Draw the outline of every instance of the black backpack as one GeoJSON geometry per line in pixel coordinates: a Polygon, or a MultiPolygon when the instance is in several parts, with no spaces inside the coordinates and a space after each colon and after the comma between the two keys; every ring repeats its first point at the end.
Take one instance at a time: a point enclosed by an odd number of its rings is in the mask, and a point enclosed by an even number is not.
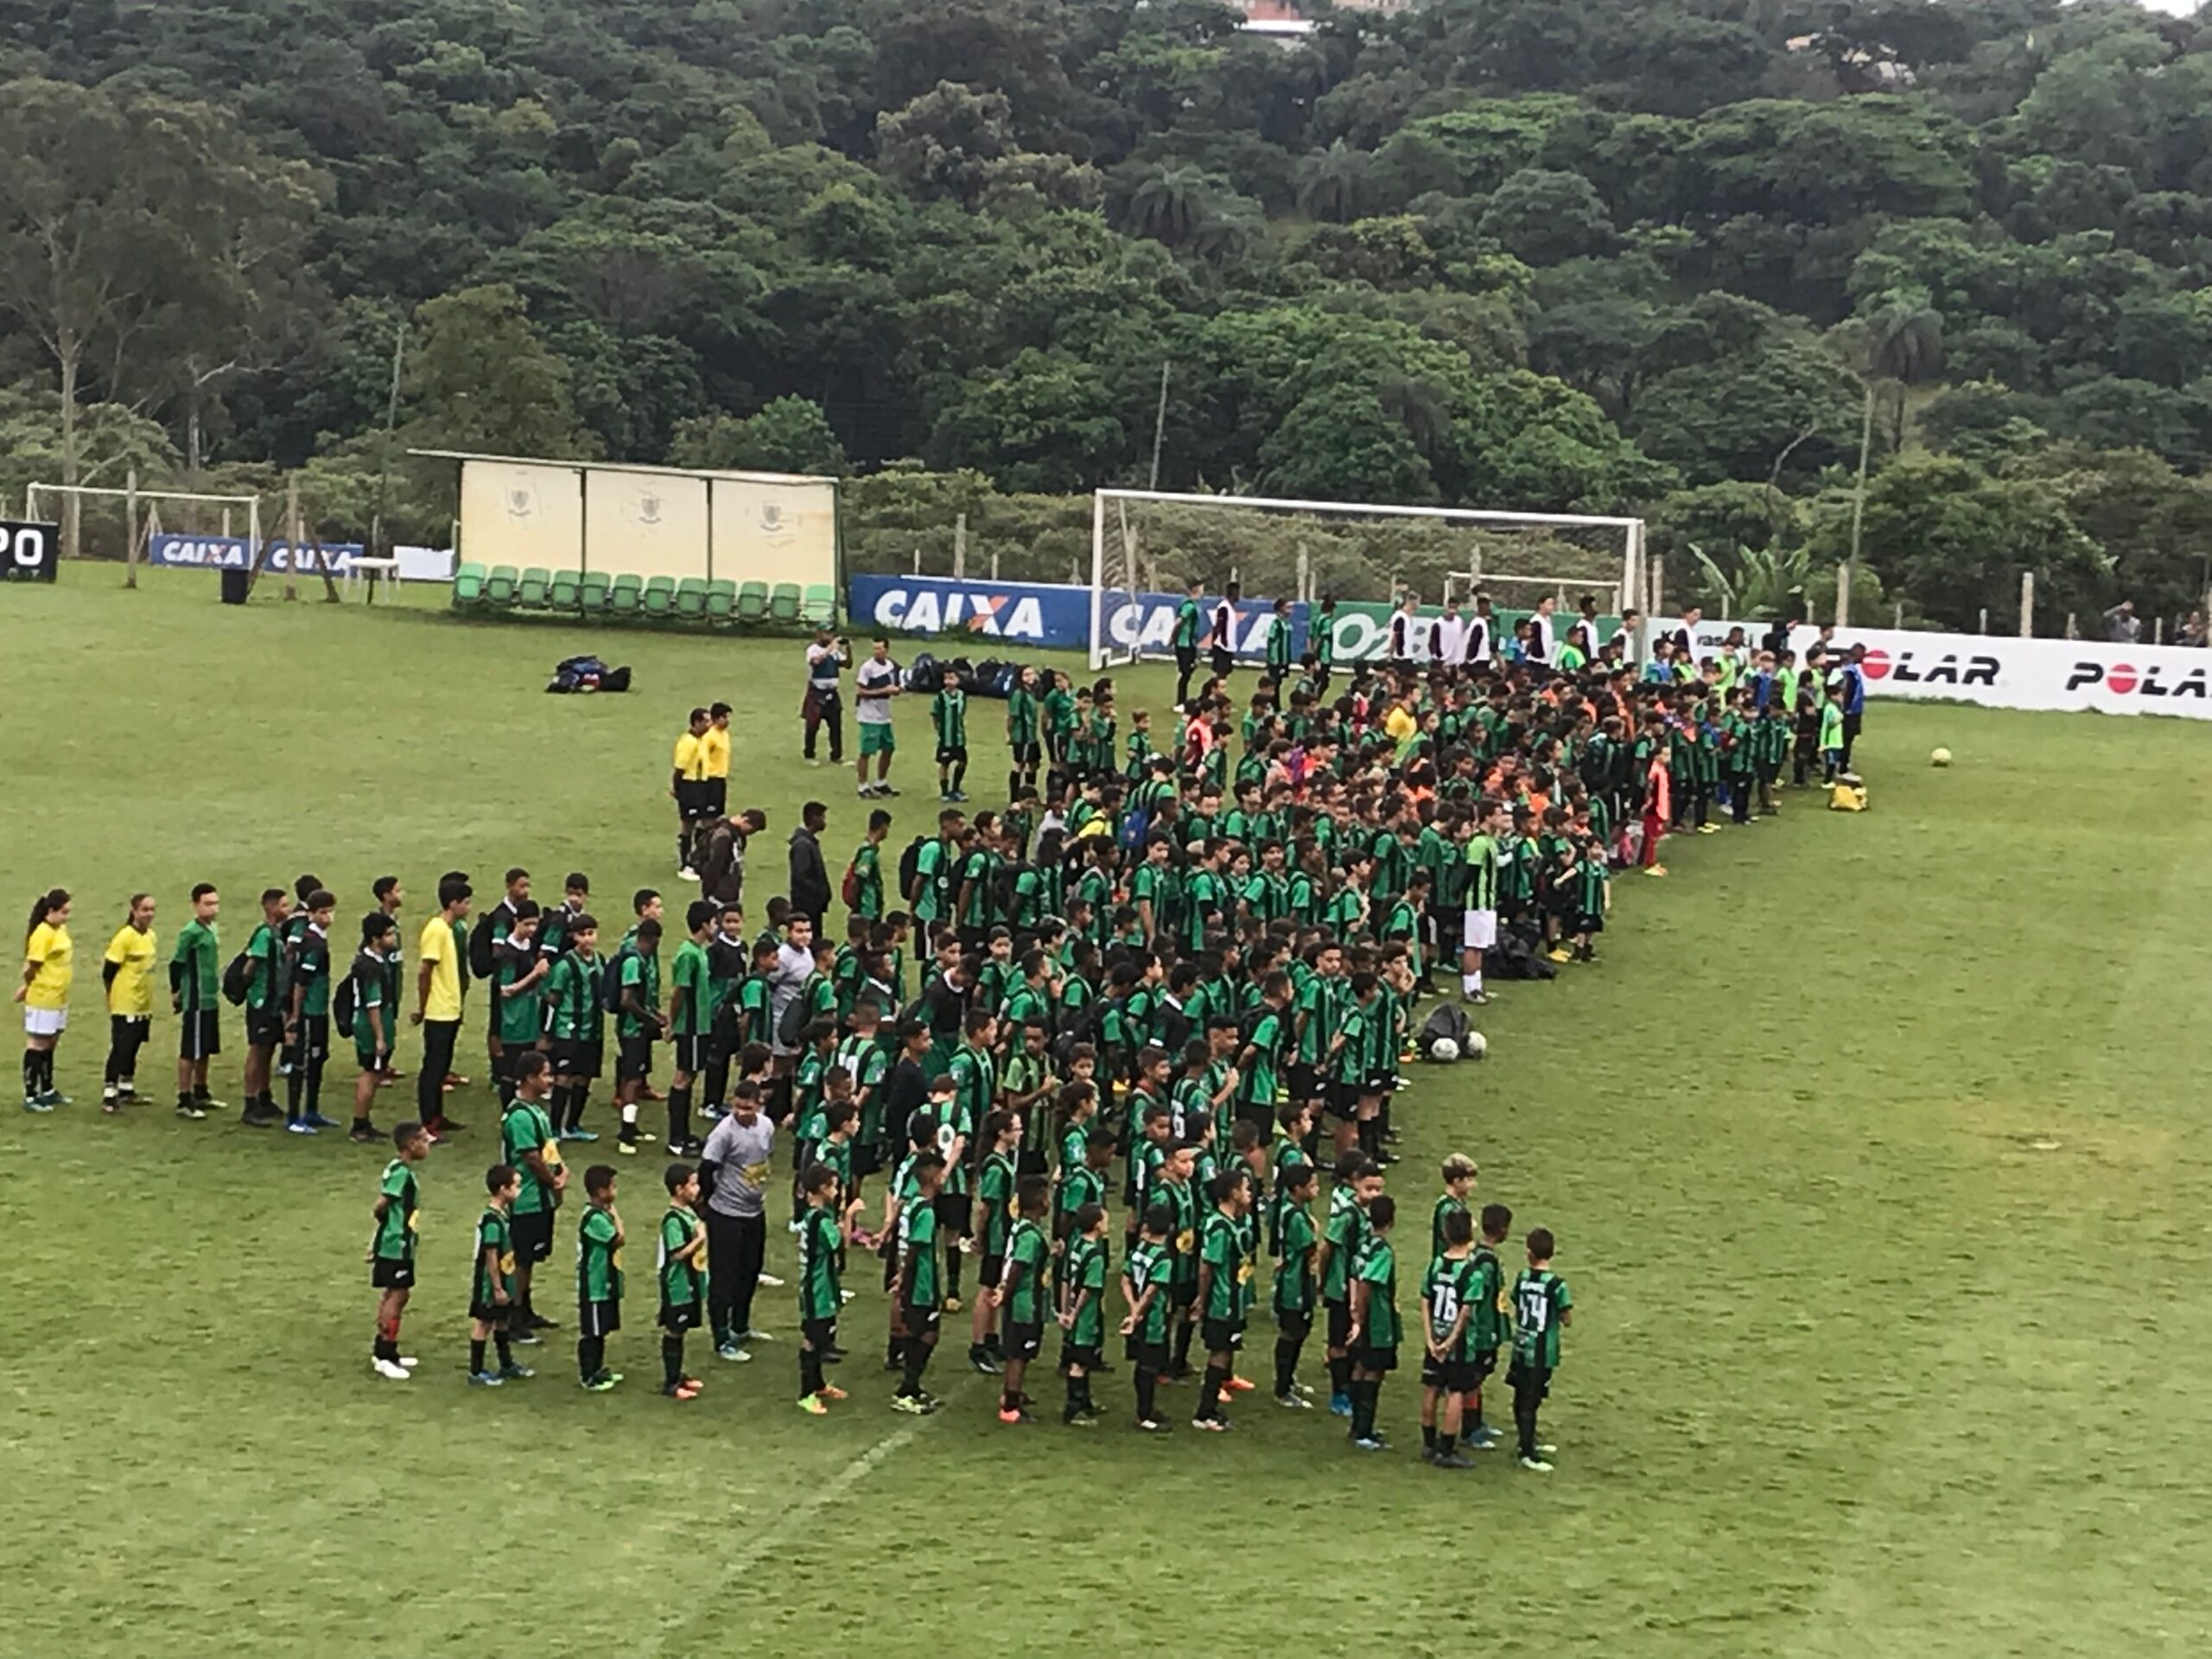
{"type": "Polygon", "coordinates": [[[622,1011],[622,996],[621,968],[625,960],[638,954],[632,945],[624,945],[601,964],[601,978],[599,988],[599,1000],[603,1009],[607,1014],[619,1015],[622,1011]]]}
{"type": "Polygon", "coordinates": [[[225,999],[235,1006],[243,1006],[247,1000],[253,976],[253,964],[245,950],[242,949],[224,969],[220,981],[220,991],[225,999]]]}
{"type": "Polygon", "coordinates": [[[915,902],[917,898],[916,887],[918,873],[918,857],[923,848],[932,837],[926,835],[917,835],[900,854],[898,868],[899,893],[903,901],[910,905],[915,902]]]}
{"type": "MultiPolygon", "coordinates": [[[[496,970],[493,936],[501,912],[508,909],[504,902],[480,924],[469,929],[467,955],[470,973],[479,981],[488,982],[494,977],[496,970]]],[[[511,926],[512,918],[510,911],[507,919],[511,926]]]]}
{"type": "Polygon", "coordinates": [[[817,970],[810,972],[798,991],[783,1010],[777,1022],[776,1033],[779,1043],[785,1048],[796,1049],[800,1046],[802,1034],[809,1022],[809,1011],[812,993],[822,976],[817,970]]]}
{"type": "Polygon", "coordinates": [[[330,1007],[330,1015],[334,1029],[341,1034],[351,1033],[355,1024],[357,1014],[354,976],[349,968],[333,993],[330,1007]]]}

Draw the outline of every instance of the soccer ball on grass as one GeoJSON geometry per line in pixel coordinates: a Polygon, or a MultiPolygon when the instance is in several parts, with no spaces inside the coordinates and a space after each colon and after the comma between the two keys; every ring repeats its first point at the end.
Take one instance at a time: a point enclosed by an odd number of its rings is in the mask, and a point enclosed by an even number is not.
{"type": "Polygon", "coordinates": [[[1948,747],[1937,747],[1931,752],[1930,763],[1932,766],[1939,768],[1948,767],[1952,764],[1953,755],[1948,747]]]}
{"type": "Polygon", "coordinates": [[[1455,1062],[1460,1058],[1462,1051],[1459,1043],[1448,1037],[1439,1037],[1430,1046],[1428,1057],[1432,1061],[1441,1063],[1455,1062]]]}
{"type": "Polygon", "coordinates": [[[1480,1032],[1471,1030],[1462,1048],[1465,1058],[1479,1060],[1487,1054],[1487,1040],[1480,1032]]]}

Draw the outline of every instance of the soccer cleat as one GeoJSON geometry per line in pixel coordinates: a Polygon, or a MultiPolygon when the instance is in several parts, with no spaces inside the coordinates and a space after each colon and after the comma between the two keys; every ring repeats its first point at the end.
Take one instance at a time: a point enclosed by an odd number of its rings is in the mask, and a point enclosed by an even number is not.
{"type": "Polygon", "coordinates": [[[378,1357],[372,1359],[372,1369],[377,1375],[388,1380],[401,1381],[410,1380],[411,1374],[404,1368],[394,1362],[378,1357]]]}
{"type": "Polygon", "coordinates": [[[1653,864],[1644,868],[1643,874],[1648,877],[1665,877],[1668,873],[1663,865],[1653,864]]]}
{"type": "Polygon", "coordinates": [[[804,1230],[804,1223],[798,1218],[795,1217],[787,1224],[787,1232],[796,1236],[804,1230]]]}
{"type": "Polygon", "coordinates": [[[1239,1376],[1232,1374],[1225,1382],[1224,1386],[1228,1391],[1239,1393],[1253,1391],[1256,1386],[1254,1382],[1239,1376]]]}
{"type": "Polygon", "coordinates": [[[850,1288],[840,1288],[840,1299],[842,1303],[849,1303],[857,1294],[850,1288]]]}
{"type": "Polygon", "coordinates": [[[364,1122],[353,1125],[349,1131],[348,1139],[355,1144],[376,1144],[385,1138],[372,1124],[364,1122]]]}
{"type": "Polygon", "coordinates": [[[240,1112],[238,1121],[240,1126],[257,1129],[274,1127],[282,1120],[261,1110],[256,1103],[249,1103],[240,1112]]]}
{"type": "Polygon", "coordinates": [[[752,1355],[735,1342],[728,1342],[717,1345],[715,1351],[718,1358],[727,1362],[740,1363],[750,1362],[752,1355]]]}
{"type": "Polygon", "coordinates": [[[947,1313],[957,1313],[963,1311],[964,1305],[961,1298],[955,1296],[950,1296],[945,1299],[943,1304],[943,1311],[947,1313]]]}
{"type": "Polygon", "coordinates": [[[1310,1410],[1313,1408],[1312,1401],[1296,1394],[1275,1395],[1274,1402],[1279,1407],[1288,1409],[1310,1410]]]}
{"type": "Polygon", "coordinates": [[[494,1388],[502,1386],[504,1379],[500,1375],[488,1371],[480,1371],[469,1374],[467,1381],[471,1387],[494,1388]]]}
{"type": "Polygon", "coordinates": [[[901,791],[886,781],[879,783],[876,786],[877,792],[880,796],[893,798],[899,797],[901,791]]]}
{"type": "Polygon", "coordinates": [[[1559,1448],[1555,1444],[1538,1443],[1535,1449],[1541,1457],[1548,1457],[1556,1453],[1559,1448]]]}
{"type": "Polygon", "coordinates": [[[1434,1455],[1429,1460],[1434,1467],[1449,1470],[1466,1470],[1475,1466],[1473,1461],[1455,1450],[1450,1453],[1434,1455]]]}
{"type": "Polygon", "coordinates": [[[1567,963],[1573,960],[1572,954],[1567,950],[1561,949],[1556,949],[1548,953],[1548,959],[1555,963],[1567,963]]]}
{"type": "Polygon", "coordinates": [[[419,1364],[419,1357],[411,1356],[401,1356],[397,1362],[401,1366],[410,1370],[416,1369],[419,1364]]]}
{"type": "Polygon", "coordinates": [[[807,1414],[818,1417],[829,1414],[827,1405],[816,1395],[808,1395],[799,1398],[797,1403],[798,1408],[807,1414]]]}
{"type": "Polygon", "coordinates": [[[1493,1430],[1484,1427],[1474,1431],[1466,1436],[1464,1444],[1468,1449],[1478,1452],[1487,1452],[1494,1449],[1502,1443],[1502,1437],[1493,1430]]]}
{"type": "Polygon", "coordinates": [[[343,1127],[339,1121],[329,1118],[318,1110],[311,1109],[305,1115],[305,1121],[317,1130],[343,1127]]]}
{"type": "Polygon", "coordinates": [[[817,1393],[817,1397],[830,1402],[842,1402],[849,1397],[848,1392],[837,1387],[825,1383],[817,1393]]]}
{"type": "Polygon", "coordinates": [[[517,1363],[510,1363],[500,1369],[498,1376],[503,1380],[526,1380],[535,1376],[534,1368],[517,1363]]]}
{"type": "Polygon", "coordinates": [[[512,1345],[543,1345],[543,1338],[538,1335],[535,1328],[524,1325],[511,1332],[510,1341],[512,1345]]]}
{"type": "Polygon", "coordinates": [[[1341,1394],[1332,1394],[1327,1408],[1332,1414],[1340,1417],[1348,1418],[1351,1415],[1351,1404],[1350,1396],[1341,1394]]]}
{"type": "Polygon", "coordinates": [[[559,1328],[556,1321],[544,1316],[533,1308],[524,1314],[524,1323],[531,1329],[539,1331],[551,1330],[559,1328]]]}
{"type": "Polygon", "coordinates": [[[314,1135],[319,1133],[316,1128],[305,1118],[289,1120],[284,1126],[287,1133],[296,1135],[314,1135]]]}
{"type": "Polygon", "coordinates": [[[28,1113],[41,1114],[51,1112],[54,1109],[41,1096],[34,1095],[26,1097],[23,1102],[23,1110],[28,1113]]]}
{"type": "Polygon", "coordinates": [[[1370,1436],[1353,1440],[1351,1443],[1355,1449],[1366,1452],[1375,1452],[1387,1450],[1387,1443],[1378,1438],[1370,1436]]]}
{"type": "Polygon", "coordinates": [[[895,1395],[892,1404],[893,1409],[906,1414],[922,1415],[928,1414],[930,1408],[920,1396],[895,1395]]]}
{"type": "Polygon", "coordinates": [[[602,1371],[592,1377],[582,1381],[581,1386],[587,1391],[600,1393],[610,1391],[621,1381],[619,1376],[611,1372],[602,1371]]]}
{"type": "Polygon", "coordinates": [[[1066,1427],[1095,1427],[1100,1420],[1096,1413],[1078,1408],[1065,1409],[1062,1415],[1062,1424],[1066,1427]]]}
{"type": "Polygon", "coordinates": [[[1232,1427],[1227,1419],[1219,1417],[1196,1417],[1192,1420],[1192,1429],[1212,1433],[1228,1432],[1232,1427]]]}
{"type": "Polygon", "coordinates": [[[620,1154],[626,1156],[636,1156],[639,1149],[636,1141],[626,1139],[618,1141],[617,1150],[620,1154]]]}
{"type": "Polygon", "coordinates": [[[677,872],[678,879],[695,881],[700,879],[698,874],[688,865],[680,865],[677,872]]]}
{"type": "Polygon", "coordinates": [[[1012,1426],[1031,1423],[1034,1421],[1027,1412],[1017,1408],[1013,1409],[1001,1408],[996,1414],[998,1421],[1002,1424],[1012,1426]]]}
{"type": "Polygon", "coordinates": [[[1153,1433],[1163,1433],[1168,1432],[1168,1424],[1163,1421],[1154,1419],[1138,1419],[1134,1426],[1140,1431],[1153,1433]]]}
{"type": "Polygon", "coordinates": [[[761,1287],[770,1288],[783,1288],[786,1282],[779,1276],[764,1271],[760,1274],[758,1282],[761,1287]]]}
{"type": "Polygon", "coordinates": [[[758,1329],[748,1328],[738,1333],[737,1340],[742,1343],[751,1343],[769,1342],[777,1340],[772,1334],[758,1329]]]}
{"type": "Polygon", "coordinates": [[[1553,1471],[1554,1465],[1538,1457],[1522,1456],[1518,1460],[1520,1468],[1535,1472],[1548,1473],[1553,1471]]]}
{"type": "Polygon", "coordinates": [[[680,1402],[690,1402],[698,1397],[700,1390],[685,1382],[680,1382],[677,1384],[665,1386],[661,1390],[664,1396],[680,1402]]]}
{"type": "Polygon", "coordinates": [[[62,1094],[59,1090],[50,1088],[42,1091],[40,1096],[49,1108],[67,1106],[73,1103],[73,1097],[62,1094]]]}
{"type": "Polygon", "coordinates": [[[581,1143],[594,1143],[600,1139],[599,1134],[576,1127],[562,1129],[558,1137],[561,1141],[581,1143]]]}
{"type": "Polygon", "coordinates": [[[987,1351],[978,1349],[971,1349],[969,1357],[971,1369],[979,1374],[997,1375],[1001,1373],[1002,1368],[987,1351]]]}

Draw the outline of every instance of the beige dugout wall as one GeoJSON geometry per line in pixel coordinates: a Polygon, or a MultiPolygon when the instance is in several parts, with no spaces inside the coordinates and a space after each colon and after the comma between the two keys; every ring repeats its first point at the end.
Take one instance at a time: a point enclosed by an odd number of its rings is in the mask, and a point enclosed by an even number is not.
{"type": "Polygon", "coordinates": [[[491,460],[463,462],[461,484],[461,531],[462,557],[486,566],[543,567],[551,569],[577,569],[584,531],[582,482],[580,468],[569,465],[491,460]]]}
{"type": "Polygon", "coordinates": [[[583,569],[594,573],[706,579],[709,575],[709,516],[708,480],[694,474],[586,467],[584,481],[585,495],[583,569]]]}
{"type": "Polygon", "coordinates": [[[759,475],[717,474],[712,479],[713,576],[719,580],[834,587],[837,580],[836,486],[834,480],[780,478],[759,475]]]}

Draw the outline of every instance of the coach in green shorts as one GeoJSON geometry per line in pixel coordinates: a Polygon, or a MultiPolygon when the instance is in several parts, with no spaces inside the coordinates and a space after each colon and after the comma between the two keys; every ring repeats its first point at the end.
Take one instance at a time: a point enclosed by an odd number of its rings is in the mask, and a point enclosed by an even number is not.
{"type": "Polygon", "coordinates": [[[887,774],[895,746],[890,700],[900,693],[898,667],[890,660],[888,639],[875,639],[870,658],[861,664],[855,675],[855,720],[859,740],[856,764],[857,793],[863,798],[895,795],[898,791],[888,784],[887,774]],[[872,782],[869,774],[871,757],[874,757],[875,774],[872,782]]]}

